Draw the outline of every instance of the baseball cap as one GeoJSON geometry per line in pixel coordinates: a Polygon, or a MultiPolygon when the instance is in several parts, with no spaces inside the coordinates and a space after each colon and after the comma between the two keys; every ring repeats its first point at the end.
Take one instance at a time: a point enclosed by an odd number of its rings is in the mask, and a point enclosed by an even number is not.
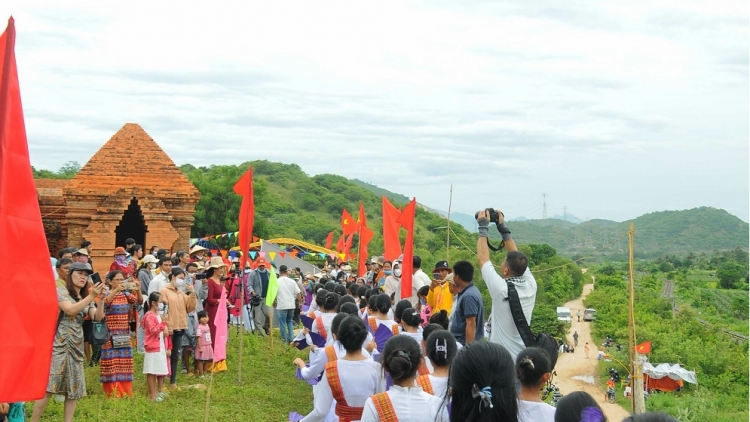
{"type": "Polygon", "coordinates": [[[434,271],[435,270],[445,270],[452,271],[452,270],[447,261],[438,261],[435,265],[434,271]]]}

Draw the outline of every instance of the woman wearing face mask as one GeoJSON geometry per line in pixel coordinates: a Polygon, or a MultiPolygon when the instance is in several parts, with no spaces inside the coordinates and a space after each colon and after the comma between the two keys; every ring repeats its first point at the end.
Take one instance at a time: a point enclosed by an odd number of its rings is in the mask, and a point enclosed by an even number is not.
{"type": "Polygon", "coordinates": [[[386,277],[384,288],[384,292],[390,296],[395,293],[393,302],[395,303],[400,300],[400,293],[401,271],[401,262],[397,260],[391,265],[391,261],[387,261],[383,264],[385,269],[385,265],[387,264],[389,270],[385,271],[386,277]]]}
{"type": "Polygon", "coordinates": [[[109,272],[120,271],[128,277],[132,275],[132,270],[128,266],[126,252],[123,247],[116,247],[114,254],[114,260],[110,266],[109,272]]]}
{"type": "MultiPolygon", "coordinates": [[[[166,312],[164,316],[164,320],[172,336],[172,350],[176,351],[179,350],[182,344],[182,338],[187,328],[188,320],[187,314],[195,310],[197,301],[196,295],[192,286],[185,284],[185,273],[178,267],[173,267],[169,275],[169,283],[160,291],[161,297],[161,302],[165,304],[166,312]]],[[[177,389],[176,382],[176,376],[178,369],[179,352],[171,353],[170,360],[171,369],[170,380],[170,388],[174,390],[177,389]]]]}

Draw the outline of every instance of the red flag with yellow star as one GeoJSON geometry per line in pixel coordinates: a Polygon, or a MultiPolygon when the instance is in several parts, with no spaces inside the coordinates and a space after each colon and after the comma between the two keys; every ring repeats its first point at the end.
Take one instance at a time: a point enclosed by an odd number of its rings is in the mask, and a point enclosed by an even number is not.
{"type": "Polygon", "coordinates": [[[650,353],[651,349],[651,341],[648,341],[635,346],[635,351],[638,353],[642,354],[646,354],[650,353]]]}
{"type": "Polygon", "coordinates": [[[342,231],[345,237],[346,236],[354,233],[358,231],[359,226],[356,221],[346,209],[342,210],[341,225],[342,231]]]}

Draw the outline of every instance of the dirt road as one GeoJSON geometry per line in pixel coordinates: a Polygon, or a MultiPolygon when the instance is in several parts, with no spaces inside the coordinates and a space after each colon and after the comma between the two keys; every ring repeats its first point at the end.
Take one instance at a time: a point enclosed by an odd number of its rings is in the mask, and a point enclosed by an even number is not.
{"type": "MultiPolygon", "coordinates": [[[[580,298],[566,303],[565,306],[571,309],[572,317],[571,328],[568,337],[569,344],[573,344],[573,332],[577,331],[579,336],[579,344],[574,353],[567,353],[561,354],[556,365],[557,376],[555,378],[558,387],[563,395],[576,391],[584,390],[594,397],[602,408],[609,421],[618,422],[630,414],[617,404],[611,404],[604,401],[604,388],[600,385],[596,375],[597,361],[596,357],[598,348],[592,341],[589,322],[577,321],[576,312],[581,309],[581,315],[585,309],[582,301],[585,296],[593,290],[594,284],[584,285],[583,293],[580,298]],[[590,350],[589,359],[585,358],[583,345],[589,341],[590,350]],[[594,381],[594,385],[583,380],[594,381]]],[[[622,390],[618,389],[617,394],[622,394],[622,390]]]]}

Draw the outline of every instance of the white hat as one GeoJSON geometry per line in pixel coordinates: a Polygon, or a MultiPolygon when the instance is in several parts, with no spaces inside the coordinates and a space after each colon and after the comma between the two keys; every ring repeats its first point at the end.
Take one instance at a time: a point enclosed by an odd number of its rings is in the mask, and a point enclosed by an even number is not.
{"type": "Polygon", "coordinates": [[[190,249],[189,254],[189,255],[193,255],[195,253],[202,251],[207,251],[208,249],[196,244],[190,249]]]}
{"type": "Polygon", "coordinates": [[[89,256],[88,250],[84,248],[80,248],[82,249],[77,250],[74,254],[89,256]]]}
{"type": "Polygon", "coordinates": [[[158,259],[152,255],[151,254],[147,254],[142,259],[144,264],[153,263],[158,263],[158,259]]]}

